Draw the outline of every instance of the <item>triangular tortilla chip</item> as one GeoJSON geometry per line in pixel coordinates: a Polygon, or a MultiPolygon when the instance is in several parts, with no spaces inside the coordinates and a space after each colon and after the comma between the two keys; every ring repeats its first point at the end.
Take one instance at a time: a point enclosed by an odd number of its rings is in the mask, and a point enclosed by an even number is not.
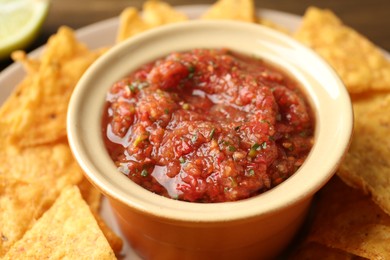
{"type": "Polygon", "coordinates": [[[178,22],[188,20],[188,17],[182,13],[177,11],[168,4],[164,2],[155,0],[151,0],[145,2],[143,6],[143,11],[141,15],[136,8],[132,7],[125,8],[121,13],[119,17],[119,27],[116,42],[120,42],[142,32],[150,29],[156,27],[166,24],[178,22]]]}
{"type": "Polygon", "coordinates": [[[249,22],[256,22],[256,13],[255,6],[253,0],[219,0],[210,7],[201,17],[201,19],[210,19],[235,20],[249,22]]]}
{"type": "Polygon", "coordinates": [[[166,24],[180,22],[188,20],[188,17],[184,14],[176,10],[171,6],[167,3],[161,1],[155,0],[149,0],[144,3],[142,15],[143,19],[149,26],[154,27],[160,26],[166,24]]]}
{"type": "Polygon", "coordinates": [[[29,73],[26,78],[0,109],[0,138],[6,138],[11,143],[22,147],[50,143],[66,138],[66,116],[68,103],[73,90],[77,82],[83,73],[96,58],[101,54],[100,50],[95,52],[89,51],[84,44],[77,41],[73,31],[69,28],[65,27],[61,27],[57,34],[53,35],[49,40],[40,62],[30,61],[26,55],[18,54],[13,57],[20,59],[21,63],[25,63],[29,73]]]}
{"type": "Polygon", "coordinates": [[[140,33],[149,29],[150,27],[142,18],[139,13],[137,9],[133,7],[128,7],[122,11],[119,17],[119,23],[120,23],[118,32],[116,42],[120,42],[130,37],[140,33]]]}
{"type": "Polygon", "coordinates": [[[390,215],[390,165],[389,161],[390,155],[390,140],[389,136],[390,130],[390,94],[371,97],[367,100],[355,100],[353,105],[355,116],[354,134],[350,148],[339,170],[339,175],[344,181],[352,186],[359,188],[372,195],[374,201],[385,211],[390,215]]]}
{"type": "Polygon", "coordinates": [[[330,63],[343,81],[350,93],[360,93],[373,90],[390,90],[390,63],[378,47],[377,47],[365,37],[343,23],[334,13],[329,10],[324,10],[310,6],[307,10],[304,16],[300,27],[295,34],[295,38],[312,48],[321,55],[324,59],[330,63]]]}
{"type": "Polygon", "coordinates": [[[315,208],[313,225],[309,234],[308,240],[327,246],[331,248],[336,248],[358,256],[370,259],[384,259],[388,258],[390,250],[390,216],[384,212],[367,196],[360,191],[349,187],[342,182],[338,177],[334,177],[319,193],[314,209],[315,208]]]}
{"type": "Polygon", "coordinates": [[[23,235],[51,204],[45,196],[45,188],[37,184],[28,183],[24,181],[12,178],[6,177],[0,173],[0,258],[4,255],[15,242],[20,239],[23,235]]]}
{"type": "Polygon", "coordinates": [[[332,248],[313,242],[306,242],[297,249],[288,259],[291,260],[311,260],[316,259],[337,260],[358,260],[357,256],[337,249],[332,248]]]}
{"type": "Polygon", "coordinates": [[[53,205],[35,224],[6,254],[4,259],[44,259],[48,258],[55,259],[116,259],[115,255],[99,227],[95,219],[76,186],[72,186],[64,189],[60,196],[53,205]]]}

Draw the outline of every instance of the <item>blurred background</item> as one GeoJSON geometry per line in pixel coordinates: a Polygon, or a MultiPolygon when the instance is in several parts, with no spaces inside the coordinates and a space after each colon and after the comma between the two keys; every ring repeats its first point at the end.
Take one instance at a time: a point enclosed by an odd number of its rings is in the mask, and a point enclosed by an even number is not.
{"type": "MultiPolygon", "coordinates": [[[[337,16],[341,18],[343,22],[363,34],[377,45],[390,52],[390,0],[329,0],[325,1],[317,0],[297,0],[293,1],[283,0],[256,0],[256,8],[266,8],[299,15],[303,15],[307,7],[312,5],[323,8],[328,8],[334,11],[337,16]]],[[[141,9],[144,0],[51,0],[49,12],[38,37],[28,49],[30,51],[45,43],[50,35],[54,34],[61,25],[67,25],[75,29],[119,15],[122,10],[126,7],[131,6],[141,9]]],[[[214,0],[166,0],[164,1],[174,6],[193,5],[209,5],[215,2],[214,0]]],[[[0,69],[10,64],[10,60],[1,62],[0,69]]]]}

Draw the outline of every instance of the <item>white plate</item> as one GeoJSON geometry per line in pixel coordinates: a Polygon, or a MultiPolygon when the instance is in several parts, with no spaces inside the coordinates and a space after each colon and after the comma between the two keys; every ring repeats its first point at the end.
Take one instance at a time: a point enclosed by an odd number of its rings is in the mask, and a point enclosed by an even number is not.
{"type": "MultiPolygon", "coordinates": [[[[95,48],[112,45],[115,41],[119,20],[115,17],[85,27],[81,29],[77,30],[76,34],[79,40],[85,43],[90,48],[95,48]]],[[[11,92],[20,81],[24,77],[25,73],[21,64],[14,63],[0,73],[0,105],[4,102],[11,92]]],[[[258,15],[263,18],[268,19],[278,24],[291,31],[294,31],[298,26],[300,22],[300,17],[295,15],[271,10],[262,9],[258,11],[258,15]]],[[[107,200],[103,199],[101,212],[102,216],[107,222],[110,227],[122,237],[121,233],[112,212],[107,200]]],[[[194,6],[188,6],[176,7],[176,9],[185,13],[192,19],[199,17],[210,6],[204,5],[196,5],[194,6]]],[[[125,257],[122,259],[140,260],[128,243],[124,239],[124,247],[122,252],[125,257]]],[[[32,56],[38,56],[43,50],[44,46],[43,46],[28,54],[32,56]]]]}

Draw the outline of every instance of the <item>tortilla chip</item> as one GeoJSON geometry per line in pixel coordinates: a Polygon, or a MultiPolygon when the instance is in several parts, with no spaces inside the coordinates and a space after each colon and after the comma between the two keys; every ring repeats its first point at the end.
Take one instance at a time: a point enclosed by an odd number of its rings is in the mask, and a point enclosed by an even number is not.
{"type": "Polygon", "coordinates": [[[336,260],[354,260],[363,259],[352,254],[336,249],[330,248],[320,244],[312,242],[308,242],[300,246],[298,250],[291,255],[288,259],[293,260],[310,260],[315,259],[336,260]]]}
{"type": "Polygon", "coordinates": [[[57,34],[51,37],[47,45],[47,48],[38,67],[37,62],[28,60],[27,56],[20,54],[16,56],[30,68],[29,73],[26,78],[6,102],[0,110],[0,120],[1,136],[5,138],[11,143],[23,147],[55,142],[66,137],[66,121],[67,105],[73,90],[78,80],[91,63],[100,55],[100,52],[91,52],[82,44],[77,41],[72,30],[65,27],[61,27],[57,34]]]}
{"type": "Polygon", "coordinates": [[[81,193],[83,198],[89,206],[93,212],[98,212],[100,208],[101,203],[102,195],[99,190],[98,190],[89,182],[87,178],[84,177],[77,185],[81,193]]]}
{"type": "Polygon", "coordinates": [[[252,23],[256,22],[256,13],[255,6],[253,0],[219,0],[210,7],[201,17],[201,19],[215,19],[219,20],[222,19],[235,20],[247,22],[252,22],[252,23]]]}
{"type": "Polygon", "coordinates": [[[130,37],[140,33],[149,29],[149,25],[145,22],[139,14],[137,9],[133,7],[128,7],[121,12],[119,19],[119,23],[120,23],[117,36],[116,42],[120,42],[130,37]]]}
{"type": "Polygon", "coordinates": [[[28,258],[39,259],[44,259],[46,258],[59,259],[65,258],[70,259],[78,259],[85,256],[89,259],[116,259],[115,255],[96,222],[88,206],[82,199],[79,191],[75,185],[64,190],[54,204],[35,224],[7,253],[3,259],[24,259],[28,258]]]}
{"type": "Polygon", "coordinates": [[[355,100],[353,105],[355,114],[354,134],[350,148],[339,170],[339,175],[345,182],[354,187],[360,188],[371,195],[376,203],[386,212],[390,215],[390,141],[389,137],[390,129],[390,94],[385,95],[371,96],[369,99],[355,100]]]}
{"type": "Polygon", "coordinates": [[[10,146],[6,147],[9,149],[0,150],[0,175],[10,178],[18,179],[30,183],[36,183],[44,187],[46,187],[47,191],[53,193],[55,197],[57,197],[61,189],[66,186],[79,183],[83,177],[83,172],[74,159],[68,144],[66,142],[50,145],[31,147],[23,149],[14,149],[10,146]]]}
{"type": "Polygon", "coordinates": [[[390,250],[390,216],[381,210],[370,198],[359,191],[345,185],[339,178],[335,177],[319,192],[318,200],[316,204],[313,224],[308,239],[310,241],[322,244],[331,248],[336,248],[358,256],[370,259],[386,259],[390,250]]]}
{"type": "Polygon", "coordinates": [[[120,21],[116,42],[120,42],[137,34],[155,27],[170,23],[178,22],[188,20],[188,18],[183,14],[179,12],[174,9],[168,4],[164,2],[155,0],[151,0],[145,2],[143,6],[143,12],[141,16],[137,9],[133,7],[129,7],[123,10],[120,15],[119,19],[120,21]]]}
{"type": "Polygon", "coordinates": [[[99,227],[102,231],[104,235],[109,243],[111,247],[117,256],[121,252],[123,245],[123,240],[109,227],[103,219],[97,212],[93,212],[95,218],[99,227]]]}
{"type": "Polygon", "coordinates": [[[174,8],[167,3],[161,1],[155,0],[149,0],[144,3],[142,17],[145,22],[151,27],[155,27],[160,26],[166,24],[180,22],[188,20],[188,17],[184,14],[175,10],[174,8]]]}
{"type": "Polygon", "coordinates": [[[4,255],[15,242],[20,239],[23,235],[43,213],[49,206],[46,200],[44,187],[13,178],[7,178],[2,174],[0,174],[0,253],[0,258],[4,255]]]}
{"type": "Polygon", "coordinates": [[[300,27],[295,34],[295,38],[312,48],[321,55],[324,59],[330,63],[343,81],[350,93],[360,93],[368,91],[390,90],[390,63],[378,47],[377,47],[365,37],[346,25],[333,13],[329,10],[324,10],[310,6],[307,10],[304,16],[300,27]]]}
{"type": "Polygon", "coordinates": [[[83,174],[81,170],[73,158],[67,143],[61,143],[54,145],[32,147],[23,149],[16,149],[11,146],[3,147],[0,152],[0,231],[4,237],[1,241],[0,256],[7,251],[12,244],[22,237],[24,233],[35,221],[39,217],[49,208],[58,196],[63,188],[69,185],[78,183],[82,180],[83,174]]]}

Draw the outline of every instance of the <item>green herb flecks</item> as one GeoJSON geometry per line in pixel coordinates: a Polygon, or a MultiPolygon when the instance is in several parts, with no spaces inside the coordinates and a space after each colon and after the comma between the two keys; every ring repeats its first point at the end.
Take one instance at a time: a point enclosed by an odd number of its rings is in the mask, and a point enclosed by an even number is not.
{"type": "Polygon", "coordinates": [[[148,171],[145,169],[143,169],[141,173],[141,176],[144,177],[148,176],[148,171]]]}
{"type": "Polygon", "coordinates": [[[261,143],[263,144],[254,143],[251,148],[248,154],[248,156],[252,158],[256,156],[259,150],[260,151],[262,149],[266,149],[267,147],[267,143],[265,142],[261,143]]]}
{"type": "Polygon", "coordinates": [[[209,139],[213,139],[215,132],[215,128],[213,128],[210,133],[209,137],[211,138],[209,139]]]}

